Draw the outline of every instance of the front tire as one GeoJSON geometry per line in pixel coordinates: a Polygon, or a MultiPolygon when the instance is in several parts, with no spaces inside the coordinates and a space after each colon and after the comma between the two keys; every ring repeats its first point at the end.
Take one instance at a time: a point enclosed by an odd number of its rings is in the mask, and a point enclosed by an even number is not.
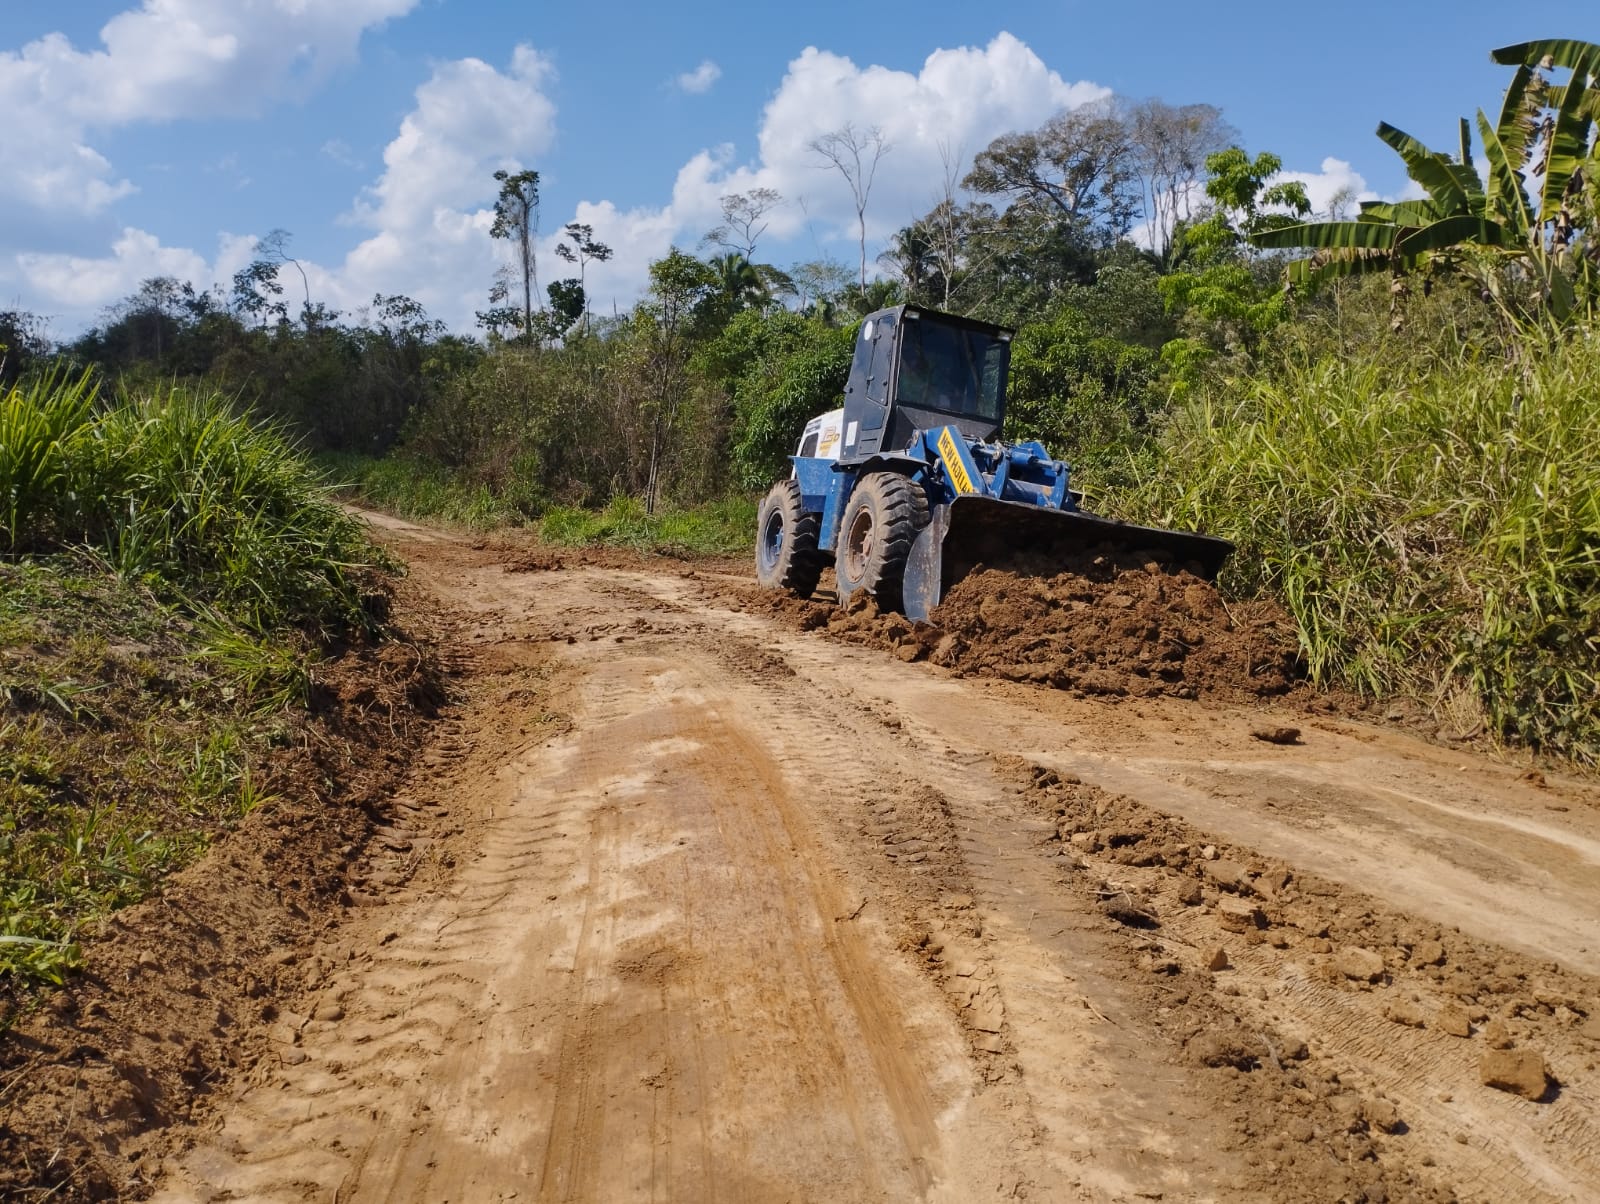
{"type": "Polygon", "coordinates": [[[818,551],[820,515],[805,511],[798,482],[790,479],[776,483],[763,500],[758,510],[757,537],[755,555],[757,580],[764,588],[785,590],[801,598],[809,598],[815,589],[825,564],[825,556],[818,551]]]}
{"type": "Polygon", "coordinates": [[[865,590],[883,611],[903,611],[902,586],[908,557],[916,534],[928,519],[927,500],[920,487],[898,473],[880,472],[867,475],[853,491],[841,524],[835,565],[840,603],[846,603],[857,590],[865,590]]]}

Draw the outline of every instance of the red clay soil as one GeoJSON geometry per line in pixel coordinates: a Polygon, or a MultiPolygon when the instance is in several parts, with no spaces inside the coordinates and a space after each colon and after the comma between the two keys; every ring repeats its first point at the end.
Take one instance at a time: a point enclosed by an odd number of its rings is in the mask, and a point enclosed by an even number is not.
{"type": "Polygon", "coordinates": [[[784,616],[804,629],[824,627],[832,634],[855,643],[886,645],[904,660],[928,660],[964,676],[990,676],[1048,686],[1081,695],[1198,698],[1246,701],[1287,695],[1305,679],[1293,622],[1269,602],[1226,602],[1213,584],[1158,555],[1093,548],[1066,562],[1042,563],[1025,555],[978,569],[956,584],[925,624],[882,613],[866,598],[841,611],[827,601],[806,601],[753,589],[738,592],[745,607],[784,616]]]}
{"type": "Polygon", "coordinates": [[[319,937],[360,900],[348,873],[370,840],[382,839],[383,807],[441,697],[439,665],[423,648],[398,640],[343,655],[318,667],[312,717],[294,728],[292,743],[262,768],[265,802],[215,844],[203,861],[167,881],[156,896],[113,915],[85,945],[85,969],[0,1039],[0,1199],[100,1200],[141,1198],[184,1123],[197,1116],[215,1085],[250,1069],[270,1047],[265,1036],[283,1000],[327,967],[296,965],[296,950],[319,937]]]}

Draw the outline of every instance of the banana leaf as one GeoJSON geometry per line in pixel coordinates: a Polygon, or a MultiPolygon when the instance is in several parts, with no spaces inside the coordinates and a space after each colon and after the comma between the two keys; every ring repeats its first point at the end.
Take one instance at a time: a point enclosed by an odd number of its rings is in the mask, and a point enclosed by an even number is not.
{"type": "Polygon", "coordinates": [[[1522,172],[1512,165],[1511,152],[1501,141],[1502,130],[1491,127],[1485,114],[1480,109],[1477,116],[1480,134],[1490,165],[1490,193],[1495,214],[1525,238],[1530,237],[1533,224],[1522,172]]]}
{"type": "Polygon", "coordinates": [[[1491,51],[1491,60],[1502,65],[1520,65],[1535,66],[1548,57],[1554,67],[1574,68],[1587,57],[1600,51],[1600,46],[1585,41],[1569,39],[1540,39],[1508,46],[1491,51]]]}
{"type": "Polygon", "coordinates": [[[1399,227],[1368,221],[1338,221],[1297,224],[1259,232],[1249,239],[1254,246],[1266,248],[1362,249],[1387,249],[1393,247],[1399,227]]]}
{"type": "Polygon", "coordinates": [[[1515,235],[1498,223],[1471,215],[1458,215],[1443,219],[1419,230],[1409,233],[1398,242],[1397,248],[1403,256],[1414,257],[1467,243],[1483,246],[1512,247],[1519,245],[1515,235]]]}
{"type": "Polygon", "coordinates": [[[1445,157],[1430,150],[1418,140],[1385,122],[1380,122],[1376,132],[1378,137],[1398,153],[1406,164],[1408,174],[1424,188],[1437,206],[1446,213],[1468,211],[1469,207],[1469,193],[1457,175],[1448,169],[1453,166],[1445,157]]]}

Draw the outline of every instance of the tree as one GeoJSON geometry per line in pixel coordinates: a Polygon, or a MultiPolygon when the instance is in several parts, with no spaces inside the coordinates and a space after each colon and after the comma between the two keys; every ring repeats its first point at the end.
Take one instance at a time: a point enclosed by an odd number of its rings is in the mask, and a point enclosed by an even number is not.
{"type": "Polygon", "coordinates": [[[1142,201],[1151,248],[1165,260],[1177,229],[1193,217],[1193,202],[1200,193],[1206,157],[1227,147],[1238,135],[1222,118],[1220,109],[1206,104],[1175,106],[1154,98],[1133,104],[1127,112],[1136,169],[1141,177],[1142,201]]]}
{"type": "Polygon", "coordinates": [[[1472,162],[1471,125],[1462,119],[1458,157],[1436,152],[1397,128],[1381,122],[1376,134],[1402,157],[1409,175],[1426,193],[1420,200],[1363,204],[1356,220],[1289,225],[1253,235],[1256,246],[1313,250],[1313,254],[1286,267],[1289,283],[1313,286],[1341,277],[1375,271],[1403,273],[1425,267],[1467,270],[1516,317],[1521,306],[1503,298],[1508,289],[1525,282],[1535,305],[1564,320],[1581,300],[1588,309],[1600,302],[1600,242],[1596,221],[1600,207],[1600,149],[1595,146],[1595,127],[1600,118],[1600,45],[1570,40],[1543,40],[1504,47],[1492,52],[1493,61],[1517,67],[1494,126],[1480,109],[1475,121],[1489,167],[1487,188],[1472,162]],[[1544,74],[1551,67],[1571,69],[1566,85],[1552,85],[1544,74]]]}
{"type": "Polygon", "coordinates": [[[1127,234],[1139,205],[1136,149],[1130,125],[1120,116],[1114,101],[1107,99],[1064,112],[1035,131],[1002,135],[981,152],[963,183],[972,190],[989,195],[1003,194],[1052,208],[1067,225],[1084,232],[1097,228],[1108,241],[1127,234]]]}
{"type": "Polygon", "coordinates": [[[547,289],[550,305],[548,316],[547,331],[551,338],[561,338],[586,315],[587,303],[586,292],[581,280],[568,278],[551,282],[547,289]]]}
{"type": "Polygon", "coordinates": [[[1288,303],[1280,290],[1269,287],[1257,266],[1251,243],[1271,231],[1292,227],[1312,210],[1304,186],[1296,181],[1273,180],[1281,172],[1281,159],[1265,151],[1252,159],[1238,146],[1208,156],[1205,192],[1214,207],[1209,217],[1183,230],[1181,268],[1158,282],[1169,311],[1185,314],[1190,335],[1169,342],[1162,353],[1183,386],[1217,351],[1253,356],[1263,335],[1288,317],[1288,303]]]}
{"type": "Polygon", "coordinates": [[[820,166],[832,166],[844,178],[851,193],[858,224],[860,259],[860,287],[864,295],[867,287],[866,226],[865,215],[878,164],[892,148],[879,126],[857,131],[853,123],[847,122],[843,127],[810,141],[808,147],[822,162],[820,166]]]}
{"type": "Polygon", "coordinates": [[[759,187],[746,192],[726,195],[721,198],[722,223],[707,233],[704,241],[730,252],[737,252],[747,260],[754,260],[755,248],[760,237],[767,229],[766,215],[783,203],[783,195],[775,189],[759,187]]]}
{"type": "Polygon", "coordinates": [[[287,318],[287,308],[280,299],[285,290],[278,279],[280,265],[270,259],[257,258],[235,273],[232,279],[232,303],[236,312],[258,320],[264,328],[270,315],[282,320],[287,318]]]}
{"type": "Polygon", "coordinates": [[[918,302],[924,299],[926,290],[937,270],[933,235],[926,219],[920,219],[896,232],[891,238],[887,247],[878,255],[878,263],[889,269],[902,286],[907,297],[918,302]]]}
{"type": "Polygon", "coordinates": [[[689,340],[707,301],[716,293],[718,280],[711,266],[674,248],[666,257],[651,264],[649,299],[643,310],[651,319],[647,349],[652,383],[650,445],[645,494],[646,514],[653,514],[659,499],[663,464],[669,450],[688,388],[685,378],[689,359],[689,340]]]}
{"type": "Polygon", "coordinates": [[[44,323],[37,315],[21,310],[0,311],[0,388],[9,387],[30,370],[35,363],[50,353],[50,344],[44,333],[44,323]]]}
{"type": "Polygon", "coordinates": [[[258,258],[275,265],[285,263],[292,264],[297,270],[302,280],[304,295],[304,309],[309,310],[311,306],[308,277],[299,260],[288,253],[288,248],[293,236],[285,229],[275,228],[265,237],[256,241],[255,252],[258,258]]]}
{"type": "Polygon", "coordinates": [[[522,329],[524,337],[533,340],[533,301],[537,288],[536,242],[539,214],[539,172],[527,170],[512,174],[500,169],[492,176],[501,186],[494,208],[495,218],[490,231],[492,237],[512,242],[515,268],[521,286],[522,298],[522,329]]]}
{"type": "MultiPolygon", "coordinates": [[[[578,295],[584,300],[584,308],[580,312],[587,330],[587,318],[586,266],[588,262],[607,262],[613,257],[613,248],[594,239],[592,225],[575,221],[564,226],[564,236],[568,241],[559,242],[554,253],[566,262],[576,264],[579,270],[578,285],[578,295]]],[[[554,285],[552,286],[551,299],[555,305],[554,285]]]]}
{"type": "Polygon", "coordinates": [[[709,267],[716,277],[721,299],[729,315],[748,309],[764,309],[772,304],[772,295],[759,268],[735,250],[709,260],[709,267]]]}

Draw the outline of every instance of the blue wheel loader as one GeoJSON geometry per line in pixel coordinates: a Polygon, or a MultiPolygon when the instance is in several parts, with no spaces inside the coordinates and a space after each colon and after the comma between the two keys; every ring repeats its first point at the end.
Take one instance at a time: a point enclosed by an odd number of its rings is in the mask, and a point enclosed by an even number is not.
{"type": "Polygon", "coordinates": [[[805,428],[788,478],[774,485],[758,509],[756,573],[761,585],[809,598],[830,562],[834,568],[840,605],[864,590],[883,608],[923,621],[955,583],[980,565],[994,565],[1024,554],[1030,566],[1049,566],[1096,545],[1156,553],[1211,580],[1234,547],[1228,541],[1208,535],[1136,526],[1085,512],[1070,485],[1070,469],[1037,442],[1001,442],[1012,330],[908,304],[874,312],[860,327],[842,407],[812,419],[805,428]]]}

